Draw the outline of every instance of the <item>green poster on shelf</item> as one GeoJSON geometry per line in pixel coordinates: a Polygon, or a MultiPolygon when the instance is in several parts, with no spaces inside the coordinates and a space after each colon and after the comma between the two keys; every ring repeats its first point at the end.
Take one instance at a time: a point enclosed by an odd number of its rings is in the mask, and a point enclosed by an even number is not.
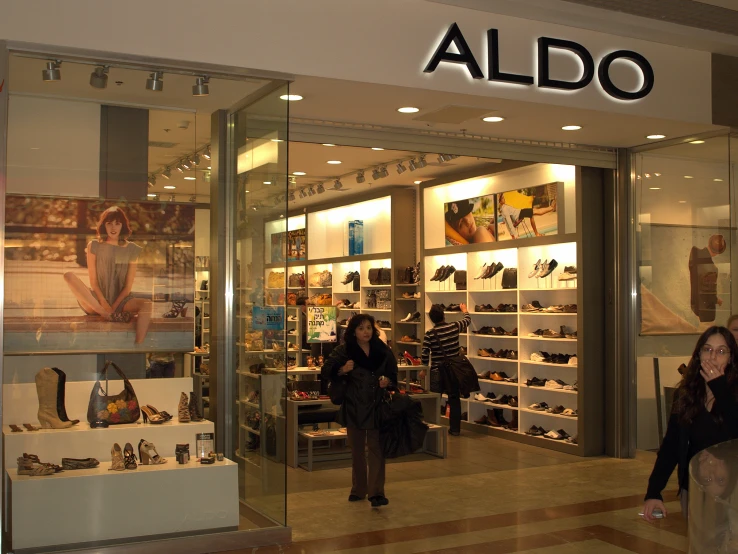
{"type": "Polygon", "coordinates": [[[337,338],[337,308],[330,306],[309,306],[307,309],[307,343],[336,342],[337,338]]]}

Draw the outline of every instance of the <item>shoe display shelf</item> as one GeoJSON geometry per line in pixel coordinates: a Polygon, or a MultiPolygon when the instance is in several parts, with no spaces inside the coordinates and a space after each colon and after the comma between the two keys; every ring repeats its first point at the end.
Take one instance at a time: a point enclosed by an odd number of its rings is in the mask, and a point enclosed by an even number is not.
{"type": "MultiPolygon", "coordinates": [[[[66,381],[65,405],[70,419],[80,419],[79,423],[69,428],[16,432],[3,425],[4,455],[7,489],[12,508],[6,522],[6,532],[11,536],[13,551],[58,549],[65,545],[81,546],[86,543],[123,541],[133,536],[154,536],[193,531],[216,531],[238,528],[237,465],[227,460],[207,467],[194,463],[178,465],[175,459],[175,444],[187,443],[194,455],[197,434],[215,432],[212,421],[180,423],[176,417],[181,392],[192,391],[192,378],[130,379],[140,404],[150,404],[175,416],[173,420],[162,424],[143,423],[143,416],[135,423],[92,429],[87,422],[86,413],[93,381],[66,381]],[[140,467],[125,472],[109,471],[113,443],[124,445],[129,442],[136,448],[141,438],[153,443],[161,456],[168,459],[166,464],[140,467]],[[34,477],[17,474],[17,458],[25,453],[36,454],[42,462],[61,464],[61,457],[80,458],[95,458],[101,462],[96,469],[68,470],[48,476],[34,477]],[[156,491],[156,502],[136,502],[136,510],[127,510],[123,518],[116,499],[151,499],[151,491],[156,491]],[[101,508],[103,502],[113,502],[111,509],[101,508]],[[59,498],[64,498],[64,509],[59,509],[59,498]],[[90,521],[94,524],[80,526],[79,521],[90,521]]],[[[40,425],[37,420],[38,398],[35,383],[6,384],[3,390],[4,420],[10,423],[40,425]]],[[[114,379],[110,384],[111,392],[122,383],[114,379]]]]}

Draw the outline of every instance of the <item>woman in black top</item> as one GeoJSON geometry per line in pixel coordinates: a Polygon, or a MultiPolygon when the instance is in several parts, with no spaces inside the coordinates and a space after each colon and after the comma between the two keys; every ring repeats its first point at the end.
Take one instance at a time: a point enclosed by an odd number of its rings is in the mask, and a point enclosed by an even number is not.
{"type": "Polygon", "coordinates": [[[348,501],[361,501],[368,495],[373,508],[389,504],[384,492],[385,474],[385,461],[375,420],[376,411],[383,389],[397,380],[397,365],[392,351],[380,340],[373,316],[359,314],[350,318],[344,337],[344,342],[333,351],[324,365],[322,372],[334,382],[341,379],[347,379],[346,393],[338,415],[338,421],[347,427],[348,440],[352,451],[352,487],[348,501]],[[365,451],[368,447],[368,469],[365,451]]]}
{"type": "Polygon", "coordinates": [[[677,390],[665,437],[659,450],[655,466],[649,479],[643,512],[646,520],[650,522],[654,520],[653,513],[656,508],[667,515],[661,494],[674,469],[678,465],[678,479],[683,508],[685,514],[688,480],[688,465],[691,458],[702,450],[721,442],[738,438],[738,345],[728,328],[713,326],[706,330],[698,340],[690,361],[677,390]]]}

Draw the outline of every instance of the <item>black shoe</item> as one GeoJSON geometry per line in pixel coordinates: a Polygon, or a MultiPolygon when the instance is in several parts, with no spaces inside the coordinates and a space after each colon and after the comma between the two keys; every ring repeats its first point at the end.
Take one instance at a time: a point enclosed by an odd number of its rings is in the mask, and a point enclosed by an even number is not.
{"type": "Polygon", "coordinates": [[[439,277],[445,272],[446,266],[442,266],[438,268],[433,276],[430,280],[430,281],[434,281],[439,280],[439,277]]]}
{"type": "Polygon", "coordinates": [[[448,434],[454,436],[460,436],[460,431],[453,430],[449,429],[448,434]]]}
{"type": "Polygon", "coordinates": [[[355,502],[359,501],[364,500],[364,497],[361,497],[357,495],[352,494],[348,497],[348,501],[351,502],[355,502]]]}
{"type": "Polygon", "coordinates": [[[375,496],[371,498],[370,499],[372,508],[373,507],[378,507],[383,506],[388,504],[389,502],[387,498],[383,496],[375,496]]]}
{"type": "Polygon", "coordinates": [[[551,259],[544,273],[540,275],[540,278],[544,278],[551,274],[553,271],[558,265],[557,261],[555,259],[551,259]]]}
{"type": "Polygon", "coordinates": [[[498,262],[494,267],[494,268],[489,277],[490,278],[491,278],[498,274],[504,267],[502,263],[498,262]]]}

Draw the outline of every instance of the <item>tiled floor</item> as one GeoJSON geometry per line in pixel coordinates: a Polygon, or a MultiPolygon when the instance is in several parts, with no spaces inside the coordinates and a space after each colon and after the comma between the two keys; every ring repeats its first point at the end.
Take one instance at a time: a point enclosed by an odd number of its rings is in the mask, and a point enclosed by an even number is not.
{"type": "MultiPolygon", "coordinates": [[[[347,503],[351,469],[347,461],[320,465],[318,471],[288,470],[288,524],[293,528],[293,545],[249,550],[260,554],[273,552],[302,553],[336,552],[361,553],[526,553],[547,554],[595,552],[599,554],[622,553],[676,554],[687,551],[686,529],[675,494],[667,495],[670,517],[653,526],[645,523],[638,515],[654,456],[646,453],[631,461],[606,458],[582,458],[485,436],[468,434],[461,437],[449,437],[449,456],[445,460],[429,457],[404,458],[388,464],[386,492],[391,504],[380,509],[371,509],[368,502],[347,503]]],[[[677,488],[672,481],[669,490],[677,488]]]]}

